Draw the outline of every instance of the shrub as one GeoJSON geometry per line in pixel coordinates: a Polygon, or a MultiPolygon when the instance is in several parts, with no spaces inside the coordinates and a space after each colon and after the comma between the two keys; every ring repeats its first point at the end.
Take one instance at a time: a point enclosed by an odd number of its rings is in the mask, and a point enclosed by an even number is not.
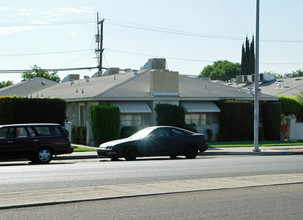
{"type": "Polygon", "coordinates": [[[263,103],[263,112],[262,116],[263,122],[264,132],[264,136],[266,140],[279,140],[280,138],[281,117],[281,103],[279,102],[265,102],[267,103],[263,103]]]}
{"type": "Polygon", "coordinates": [[[298,98],[285,96],[279,95],[276,96],[279,97],[279,101],[281,102],[282,110],[282,114],[286,115],[293,114],[297,114],[297,113],[302,105],[299,100],[298,98]]]}
{"type": "Polygon", "coordinates": [[[185,129],[186,129],[193,132],[197,133],[198,132],[196,128],[196,124],[192,122],[189,124],[185,124],[185,129]]]}
{"type": "Polygon", "coordinates": [[[234,141],[251,140],[251,134],[253,133],[254,111],[254,107],[253,102],[243,101],[222,101],[217,103],[221,111],[219,118],[219,123],[220,127],[219,129],[218,140],[223,141],[234,141]]]}
{"type": "Polygon", "coordinates": [[[90,110],[91,116],[91,121],[92,131],[96,140],[100,144],[111,140],[118,139],[119,137],[120,116],[120,112],[118,107],[116,106],[111,106],[93,105],[95,106],[91,106],[90,110]]]}
{"type": "Polygon", "coordinates": [[[120,136],[121,138],[125,138],[130,136],[139,130],[138,129],[138,128],[134,126],[125,126],[121,128],[120,136]]]}
{"type": "Polygon", "coordinates": [[[212,129],[207,129],[206,131],[208,139],[208,141],[212,141],[212,138],[213,134],[212,129]]]}
{"type": "Polygon", "coordinates": [[[72,143],[85,145],[86,143],[86,129],[85,127],[77,126],[73,126],[72,128],[71,139],[72,139],[71,141],[72,143]]]}
{"type": "Polygon", "coordinates": [[[155,109],[157,113],[157,124],[159,125],[174,126],[178,127],[185,128],[185,111],[183,107],[181,106],[166,104],[157,104],[155,109]]]}
{"type": "Polygon", "coordinates": [[[26,123],[56,123],[64,125],[64,121],[66,117],[65,112],[66,106],[66,102],[61,99],[51,99],[43,98],[45,99],[35,98],[27,98],[19,97],[13,96],[15,97],[0,97],[0,124],[26,123]]]}

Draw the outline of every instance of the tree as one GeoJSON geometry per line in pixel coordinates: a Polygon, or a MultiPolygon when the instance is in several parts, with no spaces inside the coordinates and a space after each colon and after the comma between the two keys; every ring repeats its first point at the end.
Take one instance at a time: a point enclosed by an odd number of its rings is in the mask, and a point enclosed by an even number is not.
{"type": "Polygon", "coordinates": [[[213,63],[213,65],[209,65],[204,68],[201,72],[199,76],[200,77],[209,77],[213,80],[222,80],[224,81],[232,79],[230,78],[234,78],[238,75],[240,75],[240,65],[239,63],[235,63],[225,60],[218,60],[213,63]]]}
{"type": "Polygon", "coordinates": [[[61,81],[60,77],[57,75],[57,71],[53,72],[54,73],[49,73],[47,70],[41,69],[41,67],[34,65],[30,71],[22,73],[22,76],[21,76],[23,80],[35,77],[40,77],[54,81],[59,82],[61,81]]]}
{"type": "Polygon", "coordinates": [[[6,87],[14,84],[12,83],[14,82],[7,80],[9,81],[4,81],[0,82],[0,88],[6,87]]]}
{"type": "Polygon", "coordinates": [[[303,75],[303,70],[300,69],[292,72],[292,77],[302,77],[303,75]]]}
{"type": "Polygon", "coordinates": [[[241,63],[241,75],[250,75],[255,74],[255,61],[254,42],[254,37],[252,37],[252,40],[250,44],[249,41],[248,37],[246,37],[245,43],[245,47],[243,42],[242,46],[242,50],[241,63]]]}

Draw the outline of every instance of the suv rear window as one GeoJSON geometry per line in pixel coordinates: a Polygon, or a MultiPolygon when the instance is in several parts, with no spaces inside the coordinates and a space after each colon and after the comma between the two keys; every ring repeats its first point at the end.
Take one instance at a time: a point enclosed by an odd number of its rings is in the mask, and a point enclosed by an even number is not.
{"type": "Polygon", "coordinates": [[[35,126],[34,128],[37,132],[39,136],[60,136],[61,134],[59,130],[56,126],[35,126]]]}

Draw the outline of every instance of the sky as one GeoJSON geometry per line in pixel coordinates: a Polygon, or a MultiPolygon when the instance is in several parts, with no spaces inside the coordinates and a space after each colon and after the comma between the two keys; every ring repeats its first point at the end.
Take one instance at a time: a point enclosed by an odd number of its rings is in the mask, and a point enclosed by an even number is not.
{"type": "MultiPolygon", "coordinates": [[[[199,75],[205,66],[209,65],[218,60],[227,60],[233,62],[241,62],[241,49],[247,35],[251,40],[256,31],[256,0],[152,0],[46,0],[42,1],[32,0],[0,0],[0,81],[12,80],[15,84],[21,81],[21,73],[12,73],[5,70],[27,70],[36,65],[45,69],[62,69],[71,68],[94,67],[98,65],[95,50],[97,46],[95,39],[97,31],[97,11],[100,19],[104,19],[103,58],[103,67],[118,67],[122,69],[137,69],[150,58],[166,58],[167,69],[188,75],[199,75]]],[[[260,0],[260,35],[259,66],[260,72],[273,72],[281,74],[289,73],[303,68],[303,30],[302,26],[303,16],[303,0],[260,0]]],[[[98,69],[76,71],[59,71],[58,74],[62,80],[67,74],[80,74],[81,78],[85,75],[92,76],[98,69]]]]}

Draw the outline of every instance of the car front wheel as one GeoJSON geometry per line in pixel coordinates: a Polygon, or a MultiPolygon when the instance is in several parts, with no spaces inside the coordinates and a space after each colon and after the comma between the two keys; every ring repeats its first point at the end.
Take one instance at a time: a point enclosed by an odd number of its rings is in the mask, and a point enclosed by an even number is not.
{"type": "Polygon", "coordinates": [[[47,147],[41,147],[41,149],[40,147],[36,153],[35,158],[34,158],[36,163],[42,164],[46,164],[50,162],[52,159],[52,155],[53,157],[51,150],[47,147]]]}
{"type": "Polygon", "coordinates": [[[196,156],[198,155],[198,148],[196,146],[192,145],[188,145],[185,149],[184,153],[185,157],[189,159],[193,159],[197,157],[196,156]]]}
{"type": "Polygon", "coordinates": [[[137,149],[134,147],[128,147],[125,151],[124,156],[127,161],[136,160],[137,149]]]}

